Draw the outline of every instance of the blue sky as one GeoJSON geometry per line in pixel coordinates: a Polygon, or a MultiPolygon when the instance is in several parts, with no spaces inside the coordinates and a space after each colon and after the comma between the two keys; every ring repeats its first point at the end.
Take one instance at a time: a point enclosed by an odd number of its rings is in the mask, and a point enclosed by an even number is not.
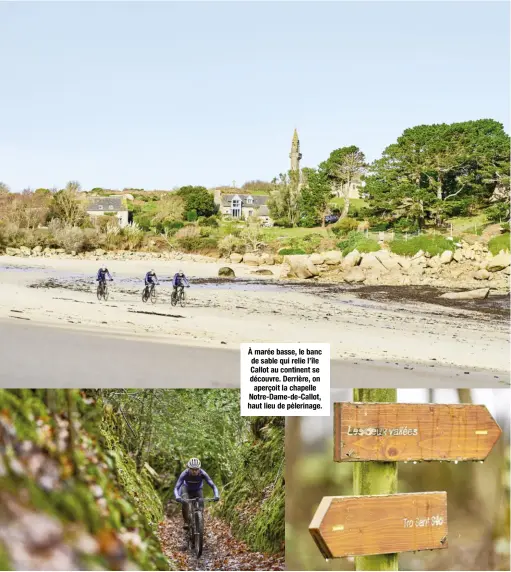
{"type": "Polygon", "coordinates": [[[304,166],[316,166],[335,148],[356,144],[373,160],[408,127],[420,124],[492,118],[502,122],[509,133],[509,4],[502,2],[355,2],[176,2],[0,3],[0,179],[16,191],[29,187],[61,187],[70,179],[80,181],[83,187],[166,189],[187,184],[213,186],[256,179],[270,180],[288,168],[292,129],[298,127],[304,166]]]}

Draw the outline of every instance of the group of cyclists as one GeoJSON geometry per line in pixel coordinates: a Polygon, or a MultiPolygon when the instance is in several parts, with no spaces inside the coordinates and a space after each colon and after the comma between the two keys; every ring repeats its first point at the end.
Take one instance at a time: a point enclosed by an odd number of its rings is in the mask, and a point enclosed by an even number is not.
{"type": "MultiPolygon", "coordinates": [[[[172,280],[173,291],[172,295],[173,297],[177,296],[179,289],[183,289],[190,286],[189,282],[182,270],[179,270],[174,276],[172,280]]],[[[147,272],[144,279],[145,289],[146,293],[148,293],[150,288],[160,283],[159,282],[154,270],[152,269],[147,272]]],[[[97,283],[106,283],[106,280],[113,281],[107,266],[102,266],[98,271],[96,279],[97,283]]]]}

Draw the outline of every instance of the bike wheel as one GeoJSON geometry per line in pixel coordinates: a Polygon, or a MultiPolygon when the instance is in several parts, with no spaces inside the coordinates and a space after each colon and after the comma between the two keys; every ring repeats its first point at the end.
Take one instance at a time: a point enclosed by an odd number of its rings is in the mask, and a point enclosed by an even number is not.
{"type": "Polygon", "coordinates": [[[109,297],[109,292],[108,287],[105,283],[103,289],[103,297],[104,301],[107,301],[109,297]]]}
{"type": "Polygon", "coordinates": [[[150,293],[151,302],[155,305],[157,297],[156,290],[155,286],[153,286],[150,293]]]}
{"type": "Polygon", "coordinates": [[[185,307],[186,303],[185,294],[184,290],[183,290],[180,295],[180,303],[181,307],[185,307]]]}
{"type": "Polygon", "coordinates": [[[195,515],[195,553],[198,559],[202,555],[203,547],[203,540],[204,528],[203,515],[202,511],[198,511],[195,515]]]}
{"type": "Polygon", "coordinates": [[[142,300],[145,304],[146,303],[149,297],[149,295],[147,291],[147,287],[146,289],[145,287],[142,293],[142,300]]]}
{"type": "Polygon", "coordinates": [[[177,302],[177,296],[175,292],[173,292],[171,296],[171,304],[172,306],[176,306],[177,302]]]}
{"type": "Polygon", "coordinates": [[[102,289],[101,283],[99,283],[97,287],[97,297],[101,302],[103,294],[102,289]]]}

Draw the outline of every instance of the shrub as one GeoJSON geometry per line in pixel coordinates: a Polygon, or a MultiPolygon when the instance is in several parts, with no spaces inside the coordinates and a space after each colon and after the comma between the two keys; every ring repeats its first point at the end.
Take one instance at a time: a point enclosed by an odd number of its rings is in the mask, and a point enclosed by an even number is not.
{"type": "Polygon", "coordinates": [[[345,240],[339,242],[337,246],[342,252],[344,256],[356,249],[362,253],[375,252],[380,250],[380,246],[376,240],[368,238],[362,233],[351,231],[348,235],[345,240]]]}
{"type": "Polygon", "coordinates": [[[143,242],[144,238],[144,232],[136,223],[132,223],[122,229],[122,235],[124,236],[126,244],[129,250],[134,250],[141,246],[143,242]]]}
{"type": "Polygon", "coordinates": [[[410,219],[404,218],[400,218],[393,226],[394,230],[401,232],[414,232],[418,230],[418,226],[417,222],[410,219]]]}
{"type": "Polygon", "coordinates": [[[85,241],[84,232],[78,226],[66,226],[60,229],[55,232],[54,237],[59,247],[65,249],[68,253],[72,251],[81,252],[84,248],[85,241]]]}
{"type": "Polygon", "coordinates": [[[302,255],[307,253],[304,250],[296,248],[283,248],[277,253],[280,255],[302,255]]]}
{"type": "Polygon", "coordinates": [[[406,256],[413,256],[421,250],[434,256],[448,250],[455,250],[455,241],[451,241],[442,236],[421,235],[408,240],[400,239],[396,239],[390,242],[390,250],[396,254],[406,256]]]}
{"type": "Polygon", "coordinates": [[[509,218],[510,210],[509,201],[503,201],[495,204],[485,209],[485,213],[489,221],[498,222],[509,218]]]}
{"type": "Polygon", "coordinates": [[[501,250],[510,251],[510,233],[505,233],[494,237],[488,242],[488,247],[490,251],[493,255],[497,255],[501,250]]]}
{"type": "Polygon", "coordinates": [[[197,226],[193,225],[187,225],[177,231],[176,235],[176,239],[200,237],[201,231],[197,226]]]}
{"type": "Polygon", "coordinates": [[[176,240],[180,248],[181,249],[186,252],[209,252],[214,251],[218,248],[218,244],[216,238],[207,237],[203,237],[194,236],[190,237],[183,237],[176,240]]]}
{"type": "Polygon", "coordinates": [[[186,220],[190,222],[194,222],[198,220],[197,211],[195,210],[191,210],[186,212],[186,220]]]}
{"type": "Polygon", "coordinates": [[[218,220],[216,217],[212,216],[213,217],[200,217],[198,218],[198,222],[199,226],[213,227],[216,228],[220,225],[219,224],[218,220]]]}
{"type": "Polygon", "coordinates": [[[245,245],[244,241],[237,237],[233,235],[227,235],[221,239],[218,243],[218,249],[222,256],[228,257],[234,252],[242,254],[245,252],[245,245]]]}
{"type": "Polygon", "coordinates": [[[502,223],[501,226],[502,232],[507,233],[505,232],[509,233],[510,231],[510,223],[508,222],[504,223],[502,223]]]}
{"type": "Polygon", "coordinates": [[[356,230],[360,222],[350,217],[346,217],[341,219],[334,224],[330,228],[336,236],[342,236],[347,234],[351,231],[356,230]]]}

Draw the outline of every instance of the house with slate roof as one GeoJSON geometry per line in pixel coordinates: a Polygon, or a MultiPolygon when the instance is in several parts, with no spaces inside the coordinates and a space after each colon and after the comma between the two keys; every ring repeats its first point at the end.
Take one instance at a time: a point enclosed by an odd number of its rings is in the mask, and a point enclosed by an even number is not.
{"type": "Polygon", "coordinates": [[[239,193],[235,192],[229,193],[222,193],[220,189],[215,189],[214,194],[215,202],[218,206],[221,214],[237,219],[247,219],[254,216],[259,218],[264,224],[272,224],[272,220],[270,216],[267,204],[269,197],[268,195],[253,195],[249,193],[239,193]]]}
{"type": "Polygon", "coordinates": [[[87,199],[86,210],[88,215],[93,219],[100,216],[103,216],[108,213],[111,213],[115,215],[119,222],[119,226],[122,228],[128,225],[129,219],[129,215],[125,200],[119,196],[112,196],[110,197],[91,197],[87,199]]]}

